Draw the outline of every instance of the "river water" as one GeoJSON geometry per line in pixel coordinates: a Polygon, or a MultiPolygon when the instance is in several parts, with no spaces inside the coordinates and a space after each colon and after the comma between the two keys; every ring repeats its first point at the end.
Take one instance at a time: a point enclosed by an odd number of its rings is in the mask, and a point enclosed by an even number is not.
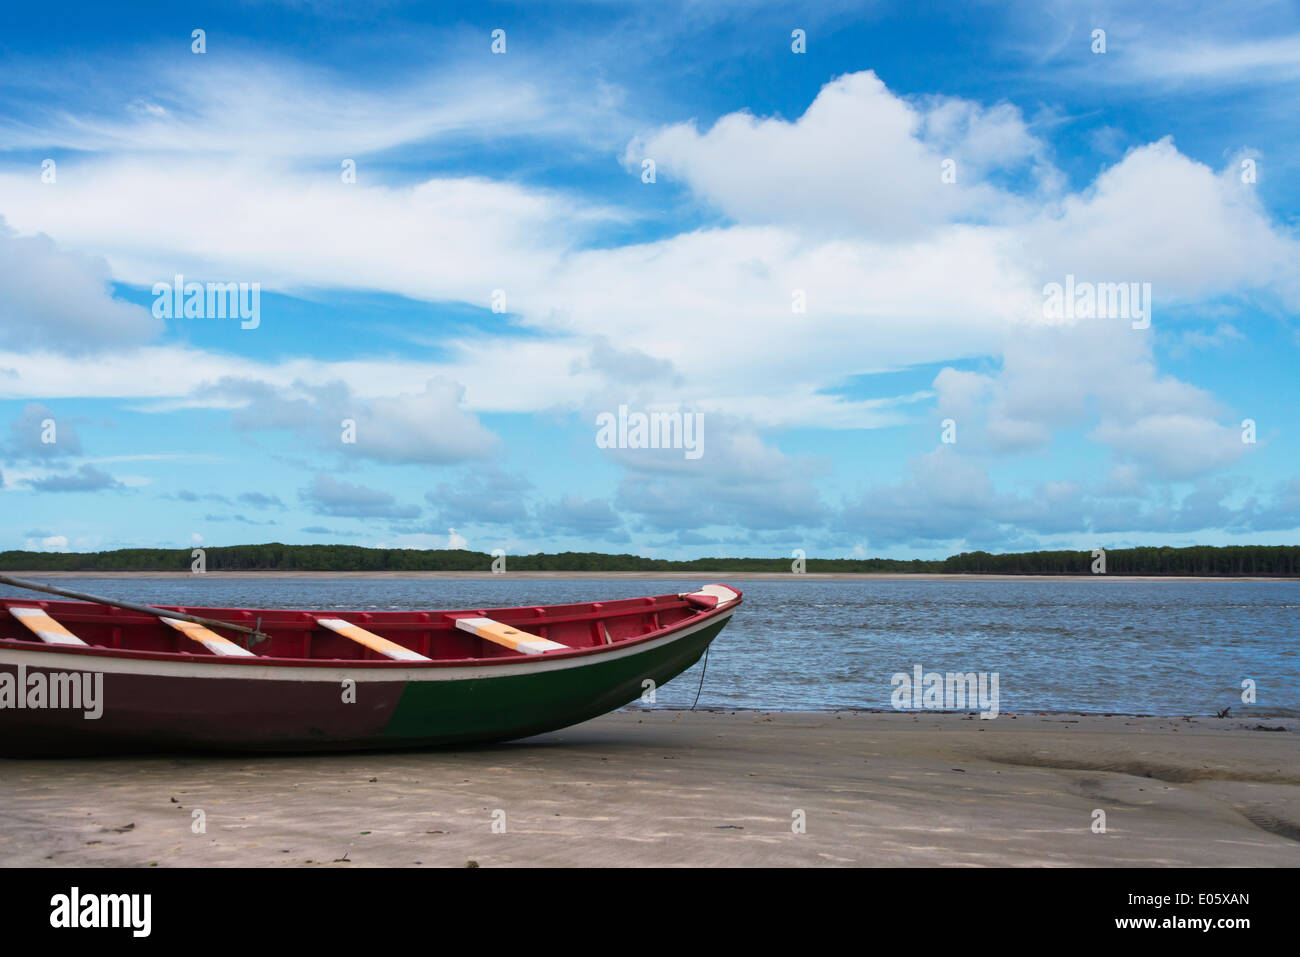
{"type": "MultiPolygon", "coordinates": [[[[1300,715],[1300,582],[1202,581],[1133,582],[1098,580],[1020,581],[826,581],[794,579],[736,581],[746,600],[711,649],[701,690],[699,665],[657,691],[656,707],[690,707],[699,689],[700,708],[779,710],[890,709],[895,675],[923,671],[997,674],[1000,712],[1041,710],[1175,715],[1210,714],[1229,706],[1233,714],[1300,715]],[[1255,704],[1242,703],[1243,680],[1255,682],[1255,704]]],[[[693,590],[706,580],[727,580],[725,575],[677,580],[525,578],[431,580],[391,578],[60,578],[61,586],[145,603],[223,606],[377,610],[481,608],[586,601],[693,590]]],[[[0,587],[2,597],[19,594],[0,587]]]]}

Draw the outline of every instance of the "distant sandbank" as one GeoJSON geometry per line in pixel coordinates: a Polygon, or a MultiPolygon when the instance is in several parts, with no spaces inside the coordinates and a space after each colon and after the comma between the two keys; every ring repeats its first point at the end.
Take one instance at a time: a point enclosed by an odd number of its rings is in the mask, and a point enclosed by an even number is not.
{"type": "Polygon", "coordinates": [[[1205,581],[1300,582],[1300,578],[1253,576],[1177,576],[952,574],[942,573],[800,573],[689,570],[660,572],[507,571],[503,574],[474,571],[317,571],[257,570],[253,571],[211,571],[201,574],[184,571],[12,571],[5,574],[32,579],[87,578],[288,579],[344,578],[486,580],[526,579],[661,580],[762,581],[1020,581],[1046,582],[1075,581],[1102,582],[1192,582],[1205,581]]]}

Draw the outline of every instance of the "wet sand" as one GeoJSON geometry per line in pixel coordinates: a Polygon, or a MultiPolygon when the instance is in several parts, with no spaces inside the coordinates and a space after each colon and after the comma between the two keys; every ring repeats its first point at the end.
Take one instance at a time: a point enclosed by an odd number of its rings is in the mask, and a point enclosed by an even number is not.
{"type": "Polygon", "coordinates": [[[303,756],[177,756],[0,762],[0,865],[168,866],[480,866],[1014,865],[1299,866],[1300,850],[1300,720],[1046,715],[1003,715],[992,721],[951,714],[620,711],[567,730],[511,744],[455,751],[303,756]],[[1106,833],[1093,833],[1096,810],[1105,811],[1106,833]],[[205,833],[193,833],[195,809],[203,811],[205,833]],[[801,815],[807,832],[791,829],[801,815]]]}

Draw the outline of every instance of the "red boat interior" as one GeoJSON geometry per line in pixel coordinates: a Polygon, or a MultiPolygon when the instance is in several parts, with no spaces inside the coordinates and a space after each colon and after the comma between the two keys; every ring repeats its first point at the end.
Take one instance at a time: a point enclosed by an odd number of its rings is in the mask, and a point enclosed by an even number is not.
{"type": "Polygon", "coordinates": [[[740,599],[740,594],[724,586],[707,586],[699,592],[578,604],[453,611],[323,611],[239,609],[163,606],[158,608],[252,628],[266,636],[261,641],[242,633],[89,602],[16,598],[0,599],[0,645],[44,648],[69,647],[183,656],[338,661],[457,661],[506,658],[517,659],[603,647],[667,631],[740,599]]]}

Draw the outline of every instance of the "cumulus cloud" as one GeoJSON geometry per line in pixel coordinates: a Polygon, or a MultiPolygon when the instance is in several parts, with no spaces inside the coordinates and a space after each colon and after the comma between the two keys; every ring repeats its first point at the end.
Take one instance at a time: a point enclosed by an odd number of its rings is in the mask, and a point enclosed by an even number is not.
{"type": "Polygon", "coordinates": [[[911,237],[955,220],[1004,216],[1009,208],[1020,208],[1021,199],[980,180],[993,168],[1037,167],[1044,181],[1055,180],[1044,158],[1044,151],[1014,106],[1003,103],[989,109],[968,101],[936,97],[914,104],[890,92],[873,71],[846,74],[825,85],[801,117],[793,121],[742,112],[727,114],[703,133],[692,123],[673,124],[630,143],[624,163],[639,170],[644,157],[654,159],[659,168],[687,183],[695,194],[737,222],[791,224],[816,232],[831,229],[881,237],[911,237]],[[941,177],[943,161],[954,160],[957,183],[945,183],[941,177]]]}
{"type": "Polygon", "coordinates": [[[1244,452],[1239,431],[1210,393],[1157,371],[1149,330],[1133,330],[1131,324],[1113,319],[1090,319],[1068,326],[1027,330],[1004,346],[1002,368],[992,375],[945,368],[935,377],[936,412],[956,420],[959,446],[1003,453],[1043,449],[1063,430],[1087,428],[1089,437],[1110,450],[1121,463],[1135,465],[1147,479],[1187,480],[1235,463],[1244,452]]]}
{"type": "Polygon", "coordinates": [[[82,454],[81,442],[75,419],[55,416],[53,411],[40,403],[29,403],[23,409],[19,416],[10,423],[8,444],[4,453],[14,459],[48,460],[56,457],[82,454]]]}
{"type": "Polygon", "coordinates": [[[458,384],[438,377],[424,382],[422,391],[367,398],[359,397],[341,380],[314,386],[301,380],[286,388],[255,380],[225,378],[197,390],[198,395],[241,403],[231,416],[236,428],[253,431],[284,429],[300,433],[319,447],[334,450],[345,456],[395,464],[445,464],[488,457],[499,449],[499,439],[479,422],[477,416],[463,408],[464,388],[458,384]]]}
{"type": "Polygon", "coordinates": [[[835,541],[843,545],[857,536],[869,538],[874,550],[899,546],[953,550],[1042,547],[1042,539],[1063,538],[1067,547],[1079,547],[1079,541],[1092,535],[1095,545],[1112,545],[1120,536],[1150,534],[1186,535],[1211,529],[1234,533],[1290,531],[1300,527],[1300,482],[1282,483],[1266,496],[1233,503],[1240,485],[1222,476],[1197,479],[1186,492],[1174,492],[1169,486],[1144,484],[1123,488],[1104,482],[1094,482],[1090,476],[1018,487],[999,487],[986,465],[950,445],[913,458],[898,482],[870,484],[848,498],[833,525],[835,541]]]}
{"type": "Polygon", "coordinates": [[[1120,457],[1148,465],[1156,476],[1173,480],[1192,478],[1225,467],[1240,458],[1245,448],[1238,428],[1220,424],[1206,417],[1178,413],[1164,414],[1146,414],[1129,422],[1111,421],[1098,426],[1092,435],[1113,449],[1120,457]]]}
{"type": "Polygon", "coordinates": [[[735,526],[759,531],[821,524],[829,514],[815,481],[824,468],[825,462],[790,457],[763,439],[750,422],[724,416],[704,414],[704,431],[707,436],[702,457],[689,461],[678,449],[611,449],[603,453],[626,469],[615,498],[618,509],[634,517],[647,531],[695,530],[712,526],[735,526]]]}
{"type": "Polygon", "coordinates": [[[26,484],[35,491],[50,492],[89,492],[121,487],[121,483],[107,473],[88,464],[82,464],[73,473],[28,479],[26,484]]]}
{"type": "Polygon", "coordinates": [[[683,378],[676,373],[671,361],[655,357],[636,349],[620,350],[615,348],[605,336],[595,336],[589,355],[571,362],[571,370],[575,375],[587,371],[599,374],[609,380],[627,384],[637,384],[650,381],[669,380],[675,388],[683,384],[683,378]]]}
{"type": "Polygon", "coordinates": [[[499,440],[463,407],[464,387],[444,379],[430,379],[422,392],[375,399],[362,404],[357,416],[357,441],[353,449],[360,456],[393,463],[448,463],[490,456],[499,446],[499,440]]]}
{"type": "Polygon", "coordinates": [[[3,219],[4,210],[0,208],[0,348],[25,350],[45,348],[76,354],[107,348],[120,348],[144,342],[161,330],[148,310],[113,298],[107,284],[114,278],[108,263],[102,257],[67,251],[47,235],[21,235],[3,219]]]}
{"type": "Polygon", "coordinates": [[[956,453],[952,447],[942,447],[909,461],[904,478],[896,484],[874,483],[846,502],[836,524],[838,528],[858,536],[864,535],[878,548],[901,544],[924,548],[954,540],[990,538],[997,534],[999,503],[1004,511],[1008,502],[998,502],[992,481],[986,470],[974,462],[956,453]]]}
{"type": "Polygon", "coordinates": [[[572,535],[599,541],[614,543],[628,542],[630,538],[623,526],[622,519],[616,514],[608,501],[601,499],[588,499],[578,495],[566,495],[555,501],[545,503],[539,510],[539,520],[544,535],[572,535]]]}
{"type": "Polygon", "coordinates": [[[492,467],[468,473],[458,481],[443,483],[425,494],[425,499],[437,512],[436,522],[455,522],[463,526],[469,524],[521,525],[530,519],[528,496],[534,485],[522,474],[512,475],[492,467]]]}
{"type": "Polygon", "coordinates": [[[1017,259],[1037,270],[1041,282],[1062,281],[1068,272],[1085,281],[1150,281],[1158,309],[1170,303],[1256,289],[1271,292],[1293,307],[1300,305],[1300,242],[1271,222],[1254,187],[1240,181],[1239,168],[1231,163],[1218,173],[1180,153],[1170,138],[1131,150],[1121,161],[1102,172],[1088,190],[1070,196],[1025,227],[1018,237],[1017,259]]]}
{"type": "Polygon", "coordinates": [[[318,474],[308,486],[300,490],[299,495],[301,502],[317,514],[340,517],[367,518],[408,519],[417,517],[420,512],[419,506],[399,504],[392,494],[360,485],[336,480],[327,475],[318,474]]]}
{"type": "Polygon", "coordinates": [[[285,506],[279,496],[266,494],[261,492],[254,491],[240,494],[237,500],[257,508],[273,508],[284,510],[285,506]]]}

